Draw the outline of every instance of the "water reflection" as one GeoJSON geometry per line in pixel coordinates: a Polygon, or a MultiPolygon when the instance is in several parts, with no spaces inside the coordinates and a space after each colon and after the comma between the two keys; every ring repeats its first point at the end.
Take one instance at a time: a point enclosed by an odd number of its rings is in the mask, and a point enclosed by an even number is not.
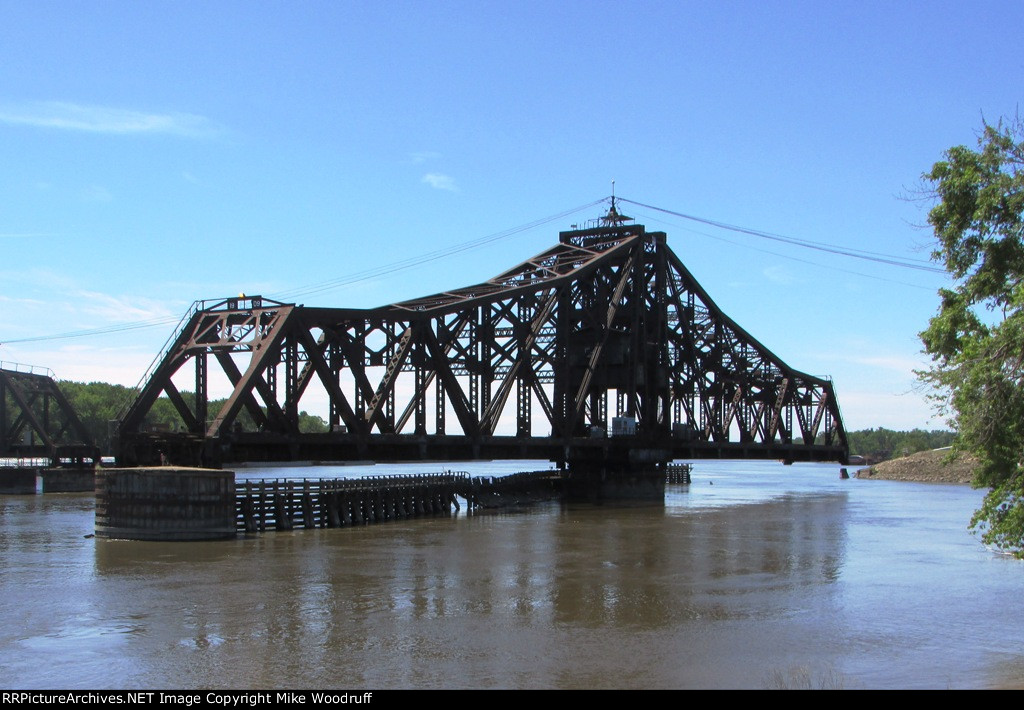
{"type": "Polygon", "coordinates": [[[715,489],[670,489],[665,506],[615,507],[540,505],[523,511],[397,522],[349,529],[273,532],[228,542],[148,543],[83,538],[91,527],[91,498],[0,498],[0,614],[17,621],[0,630],[0,661],[8,670],[7,687],[627,687],[760,687],[781,671],[840,672],[850,686],[967,686],[1020,679],[1022,627],[1016,569],[978,554],[959,521],[973,504],[964,492],[797,480],[790,476],[736,505],[748,478],[732,483],[725,472],[717,474],[715,489]],[[1011,620],[993,634],[979,627],[991,618],[982,596],[997,598],[1011,620]],[[941,579],[945,595],[930,595],[941,579]],[[908,506],[899,495],[917,497],[908,506]]]}
{"type": "MultiPolygon", "coordinates": [[[[636,633],[652,633],[640,657],[652,659],[698,649],[716,622],[785,617],[808,599],[807,588],[834,583],[842,556],[844,493],[676,516],[659,506],[615,508],[548,504],[519,513],[411,521],[364,528],[270,533],[244,540],[199,544],[96,541],[95,574],[102,581],[93,600],[103,618],[160,618],[146,630],[153,643],[181,650],[175,654],[136,658],[143,678],[171,668],[198,681],[209,678],[210,666],[191,664],[195,656],[231,662],[227,684],[252,685],[277,672],[313,685],[346,684],[322,669],[342,670],[348,682],[373,685],[546,685],[567,666],[585,668],[591,663],[633,663],[636,633]],[[520,681],[509,683],[507,673],[519,665],[520,681]],[[581,644],[580,634],[597,634],[581,644]]],[[[675,668],[655,664],[643,672],[644,683],[669,686],[687,683],[675,668]]],[[[827,592],[811,597],[818,608],[830,604],[827,592]]],[[[584,673],[573,685],[595,683],[584,673]]],[[[599,685],[618,685],[608,676],[599,685]]]]}

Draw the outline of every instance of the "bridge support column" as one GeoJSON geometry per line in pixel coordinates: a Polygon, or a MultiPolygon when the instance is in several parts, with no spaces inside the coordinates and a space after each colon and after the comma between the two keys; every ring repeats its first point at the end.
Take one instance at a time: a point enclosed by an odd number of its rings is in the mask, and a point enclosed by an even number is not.
{"type": "Polygon", "coordinates": [[[568,461],[567,474],[564,483],[564,496],[568,501],[597,503],[619,501],[640,501],[663,502],[666,477],[666,463],[671,460],[671,452],[663,449],[643,448],[623,448],[619,449],[592,449],[573,452],[568,461]]]}
{"type": "Polygon", "coordinates": [[[172,541],[228,539],[236,537],[236,494],[234,471],[161,467],[159,468],[101,469],[96,472],[95,533],[97,537],[157,541],[172,541]]]}

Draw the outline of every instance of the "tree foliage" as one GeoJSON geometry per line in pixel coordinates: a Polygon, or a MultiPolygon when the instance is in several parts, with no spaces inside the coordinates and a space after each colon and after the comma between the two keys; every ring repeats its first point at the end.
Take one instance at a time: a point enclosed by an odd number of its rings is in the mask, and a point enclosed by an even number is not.
{"type": "MultiPolygon", "coordinates": [[[[58,385],[95,443],[104,455],[112,455],[113,422],[123,407],[137,395],[136,389],[100,382],[82,383],[62,380],[58,385]]],[[[184,431],[185,424],[177,410],[167,397],[159,397],[145,418],[145,426],[166,431],[184,431]]],[[[328,423],[321,417],[301,411],[298,418],[299,430],[304,433],[323,433],[329,430],[328,423]]],[[[242,431],[255,431],[257,427],[250,413],[243,408],[236,419],[242,431]]],[[[180,395],[191,410],[195,411],[195,393],[183,390],[180,395]]],[[[218,412],[226,400],[211,400],[208,405],[209,412],[218,412]]]]}
{"type": "Polygon", "coordinates": [[[927,431],[920,429],[908,431],[895,431],[880,427],[879,428],[854,431],[847,434],[851,453],[866,456],[875,461],[880,461],[896,457],[906,456],[920,451],[931,450],[950,446],[956,435],[952,432],[940,430],[927,431]]]}
{"type": "Polygon", "coordinates": [[[941,306],[921,336],[926,352],[932,356],[932,367],[918,375],[936,388],[935,400],[958,432],[957,449],[973,453],[981,462],[973,484],[992,489],[970,523],[987,543],[1024,557],[1024,122],[1017,120],[984,125],[976,149],[960,145],[949,149],[924,177],[937,201],[927,217],[939,242],[932,258],[942,262],[954,279],[954,287],[940,290],[941,306]]]}
{"type": "Polygon", "coordinates": [[[110,422],[116,419],[121,406],[134,395],[134,390],[123,386],[99,382],[86,383],[67,381],[60,381],[59,387],[94,442],[105,456],[111,453],[111,433],[110,422]]]}

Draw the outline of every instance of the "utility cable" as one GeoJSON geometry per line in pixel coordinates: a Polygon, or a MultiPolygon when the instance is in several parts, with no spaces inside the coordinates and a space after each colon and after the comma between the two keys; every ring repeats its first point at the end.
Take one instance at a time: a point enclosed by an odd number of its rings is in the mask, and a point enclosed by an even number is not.
{"type": "Polygon", "coordinates": [[[690,228],[671,222],[667,222],[648,215],[641,215],[647,220],[668,225],[682,230],[741,248],[768,254],[800,263],[839,272],[922,290],[934,292],[934,287],[924,286],[847,269],[829,265],[745,244],[726,238],[690,228]]]}
{"type": "MultiPolygon", "coordinates": [[[[522,225],[423,254],[327,281],[267,295],[275,300],[291,301],[299,297],[326,292],[371,279],[392,274],[456,254],[482,247],[593,207],[604,202],[603,198],[522,225]]],[[[180,317],[174,316],[124,323],[112,326],[0,341],[0,345],[48,341],[105,335],[160,326],[172,325],[179,322],[180,317]]]]}
{"type": "Polygon", "coordinates": [[[604,198],[506,230],[413,257],[330,280],[268,295],[276,300],[291,301],[298,297],[321,293],[382,276],[388,275],[493,243],[596,206],[604,201],[604,198]]]}
{"type": "Polygon", "coordinates": [[[947,273],[945,269],[933,266],[924,261],[893,255],[835,246],[826,243],[803,240],[690,215],[658,207],[620,197],[616,200],[692,221],[727,230],[824,252],[895,266],[935,273],[947,273]]]}
{"type": "MultiPolygon", "coordinates": [[[[799,239],[686,214],[620,197],[607,197],[515,227],[420,255],[333,279],[268,295],[276,300],[289,301],[300,297],[327,292],[357,283],[402,271],[466,251],[473,250],[566,217],[612,199],[684,219],[726,230],[832,254],[931,273],[946,274],[946,270],[932,266],[920,260],[799,239]]],[[[0,345],[46,341],[104,335],[178,323],[178,317],[164,317],[154,319],[124,323],[112,326],[1,341],[0,345]]],[[[695,232],[704,236],[816,266],[822,265],[731,241],[701,232],[695,232]]],[[[888,281],[883,278],[832,267],[825,267],[865,277],[888,281]]],[[[916,288],[925,288],[897,281],[891,281],[916,288]]]]}

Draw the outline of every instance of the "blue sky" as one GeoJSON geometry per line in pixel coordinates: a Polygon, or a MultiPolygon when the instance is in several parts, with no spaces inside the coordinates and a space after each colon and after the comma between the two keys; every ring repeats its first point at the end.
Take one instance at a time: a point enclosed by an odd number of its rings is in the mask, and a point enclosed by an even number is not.
{"type": "MultiPolygon", "coordinates": [[[[602,213],[598,206],[421,266],[317,292],[311,287],[516,228],[607,196],[614,178],[618,195],[648,205],[786,236],[923,260],[933,244],[925,223],[927,202],[912,199],[924,173],[953,144],[973,145],[982,121],[1016,113],[1023,91],[1022,2],[614,2],[208,2],[6,2],[0,8],[0,359],[52,368],[61,379],[135,384],[192,300],[255,292],[313,305],[370,307],[482,281],[555,243],[559,230],[602,213]],[[158,325],[89,337],[25,340],[86,329],[108,329],[152,320],[158,325]]],[[[849,429],[939,427],[911,372],[926,364],[917,335],[936,310],[944,276],[809,251],[627,205],[624,212],[669,235],[669,244],[728,315],[797,369],[833,377],[849,429]]]]}

